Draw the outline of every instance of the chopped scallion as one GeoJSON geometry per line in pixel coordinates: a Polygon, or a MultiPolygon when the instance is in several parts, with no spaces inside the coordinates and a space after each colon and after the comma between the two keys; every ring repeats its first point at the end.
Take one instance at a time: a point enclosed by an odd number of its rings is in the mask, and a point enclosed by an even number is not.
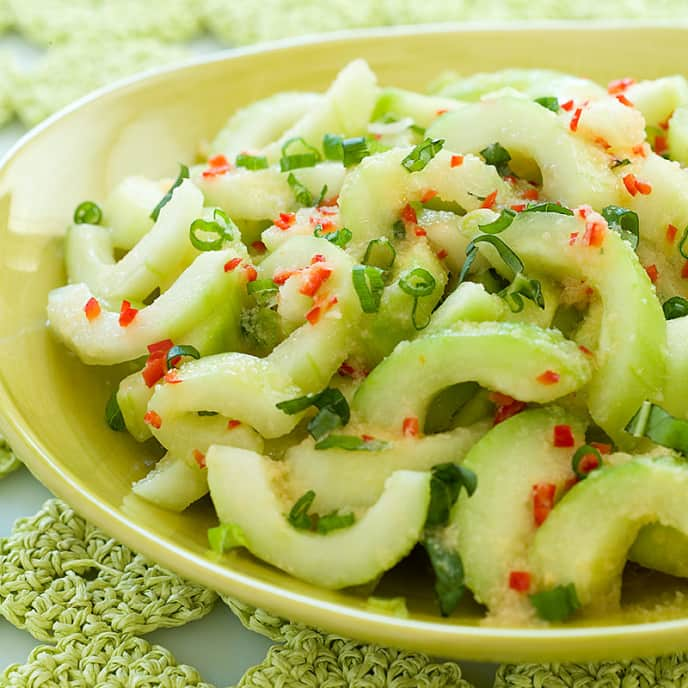
{"type": "Polygon", "coordinates": [[[362,262],[366,265],[371,265],[386,270],[392,267],[395,261],[396,255],[396,250],[387,237],[380,237],[369,242],[364,256],[362,262]]]}
{"type": "Polygon", "coordinates": [[[401,276],[398,283],[401,290],[410,295],[417,298],[432,294],[436,286],[436,280],[430,272],[423,268],[417,267],[401,276]]]}
{"type": "Polygon", "coordinates": [[[150,215],[153,220],[157,221],[161,209],[171,200],[174,190],[182,184],[183,180],[189,178],[189,170],[187,166],[183,164],[180,164],[180,170],[177,177],[170,188],[153,210],[150,215]]]}
{"type": "Polygon", "coordinates": [[[301,137],[294,137],[286,141],[282,147],[282,156],[280,159],[280,168],[282,172],[286,172],[295,169],[315,166],[322,159],[318,150],[309,144],[301,137]],[[298,144],[300,152],[294,153],[289,151],[294,149],[298,144]]]}
{"type": "Polygon", "coordinates": [[[96,203],[89,201],[84,201],[77,206],[74,213],[73,220],[75,224],[86,224],[99,225],[102,219],[102,210],[96,203]]]}
{"type": "Polygon", "coordinates": [[[510,209],[506,208],[501,211],[499,216],[497,219],[490,223],[479,225],[481,230],[489,234],[496,234],[502,232],[510,226],[516,216],[516,212],[510,209]]]}
{"type": "Polygon", "coordinates": [[[384,289],[383,270],[374,266],[362,265],[355,265],[352,270],[352,279],[353,285],[359,299],[361,307],[364,313],[376,313],[379,309],[384,289]]]}
{"type": "Polygon", "coordinates": [[[268,168],[269,164],[267,158],[264,156],[255,156],[243,153],[239,153],[236,158],[236,166],[239,167],[254,171],[268,168]]]}
{"type": "Polygon", "coordinates": [[[427,165],[442,149],[444,145],[444,139],[435,139],[427,138],[422,142],[414,147],[412,151],[402,160],[401,164],[410,173],[423,170],[427,165]]]}
{"type": "Polygon", "coordinates": [[[688,300],[679,296],[674,296],[665,301],[662,307],[666,320],[670,320],[688,315],[688,300]]]}
{"type": "Polygon", "coordinates": [[[335,448],[351,451],[379,451],[388,447],[389,443],[385,441],[381,440],[359,437],[351,435],[330,435],[315,444],[315,449],[320,450],[335,448]]]}
{"type": "Polygon", "coordinates": [[[176,345],[169,349],[166,355],[166,364],[168,369],[173,367],[177,358],[185,356],[195,359],[201,359],[201,354],[193,345],[176,345]]]}
{"type": "Polygon", "coordinates": [[[311,530],[313,527],[313,519],[308,513],[316,496],[314,490],[309,490],[298,499],[292,507],[287,517],[287,519],[294,528],[302,530],[311,530]]]}
{"type": "Polygon", "coordinates": [[[688,254],[685,250],[685,244],[688,239],[688,225],[684,230],[683,234],[678,246],[680,255],[684,258],[688,260],[688,254]]]}
{"type": "Polygon", "coordinates": [[[342,160],[344,167],[349,167],[360,163],[362,159],[370,154],[368,143],[365,137],[355,137],[342,140],[342,160]]]}
{"type": "Polygon", "coordinates": [[[530,600],[540,618],[553,622],[558,622],[565,621],[581,606],[577,594],[574,583],[570,583],[566,585],[560,585],[550,590],[537,593],[530,595],[530,600]]]}
{"type": "Polygon", "coordinates": [[[555,213],[570,216],[574,215],[573,211],[569,208],[560,204],[551,202],[544,202],[540,203],[529,205],[521,212],[523,213],[534,212],[555,213]]]}
{"type": "Polygon", "coordinates": [[[290,172],[287,178],[288,183],[294,193],[297,202],[304,206],[309,207],[313,205],[313,198],[311,193],[307,187],[298,180],[294,174],[290,172]]]}
{"type": "Polygon", "coordinates": [[[214,220],[206,220],[202,218],[198,218],[190,225],[189,232],[189,238],[191,243],[197,250],[204,251],[212,251],[222,249],[226,241],[232,241],[234,236],[233,231],[239,232],[238,228],[225,212],[219,208],[215,208],[213,215],[214,220]],[[214,235],[217,238],[211,239],[207,239],[202,236],[206,234],[214,235]]]}
{"type": "Polygon", "coordinates": [[[314,236],[325,239],[331,243],[343,249],[352,239],[352,234],[350,230],[346,228],[342,228],[325,233],[322,230],[322,225],[316,225],[314,232],[314,236]]]}

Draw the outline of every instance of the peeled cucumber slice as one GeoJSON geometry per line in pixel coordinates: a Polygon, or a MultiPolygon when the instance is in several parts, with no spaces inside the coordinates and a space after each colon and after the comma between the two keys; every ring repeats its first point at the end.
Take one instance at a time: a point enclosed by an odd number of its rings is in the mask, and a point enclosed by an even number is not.
{"type": "Polygon", "coordinates": [[[425,524],[430,497],[430,472],[398,471],[389,478],[378,501],[351,526],[323,535],[295,529],[284,516],[293,505],[280,502],[273,485],[279,465],[256,453],[235,448],[215,446],[207,454],[208,480],[212,499],[221,523],[232,523],[238,525],[246,537],[248,549],[256,556],[300,579],[328,588],[336,589],[365,583],[374,579],[405,557],[418,540],[425,524]]]}
{"type": "Polygon", "coordinates": [[[318,94],[303,92],[283,92],[257,101],[239,110],[232,115],[210,145],[211,156],[222,152],[232,162],[239,153],[245,152],[254,153],[279,138],[309,111],[318,107],[324,96],[318,94]]]}
{"type": "Polygon", "coordinates": [[[90,225],[72,225],[68,231],[65,244],[67,271],[71,283],[86,283],[94,295],[115,303],[124,299],[142,301],[157,288],[165,286],[189,265],[198,253],[189,242],[189,225],[202,214],[203,198],[200,191],[187,179],[174,192],[172,198],[162,209],[155,225],[121,260],[115,263],[113,255],[110,233],[104,228],[90,225]]]}
{"type": "Polygon", "coordinates": [[[657,570],[670,575],[678,577],[688,578],[688,536],[676,529],[658,524],[651,524],[641,528],[636,539],[628,553],[628,559],[650,569],[657,570]]]}
{"type": "Polygon", "coordinates": [[[579,389],[589,381],[591,373],[590,363],[573,342],[567,340],[556,330],[546,330],[524,323],[462,323],[453,329],[399,344],[394,351],[371,372],[356,392],[352,407],[363,421],[394,432],[401,432],[404,418],[417,417],[422,428],[430,400],[444,388],[460,382],[475,381],[484,387],[504,393],[523,401],[547,403],[579,389]],[[553,371],[560,376],[555,384],[544,384],[537,379],[546,371],[553,371]]]}
{"type": "Polygon", "coordinates": [[[323,512],[372,506],[382,493],[386,480],[397,470],[429,470],[435,465],[448,462],[460,463],[469,449],[488,429],[489,422],[482,422],[469,427],[460,427],[448,432],[414,438],[397,438],[387,448],[372,452],[358,452],[335,449],[316,450],[310,438],[288,450],[284,459],[288,468],[290,492],[301,495],[311,488],[317,494],[313,507],[323,512]]]}
{"type": "Polygon", "coordinates": [[[482,322],[487,321],[501,321],[506,317],[508,309],[504,300],[493,294],[489,294],[481,284],[470,282],[464,282],[457,287],[434,312],[429,325],[423,333],[424,336],[440,332],[446,329],[450,329],[462,321],[482,322]]]}
{"type": "Polygon", "coordinates": [[[676,529],[688,536],[688,512],[685,507],[688,490],[688,469],[684,463],[668,457],[658,458],[638,457],[626,463],[592,472],[586,479],[572,488],[552,511],[536,535],[532,553],[532,561],[542,589],[573,583],[581,604],[604,609],[617,607],[620,599],[621,575],[629,550],[642,526],[657,522],[676,529]]]}
{"type": "Polygon", "coordinates": [[[221,309],[225,308],[228,301],[240,298],[239,289],[244,287],[243,271],[224,272],[224,264],[237,254],[229,250],[207,252],[199,256],[182,274],[173,285],[149,306],[141,308],[132,322],[126,327],[119,326],[119,312],[103,310],[92,322],[84,314],[84,306],[94,296],[86,284],[73,284],[55,289],[49,294],[47,311],[51,330],[67,347],[76,352],[84,363],[96,365],[112,365],[147,355],[147,345],[166,339],[179,340],[182,336],[221,309]]]}
{"type": "Polygon", "coordinates": [[[117,392],[117,401],[128,431],[138,442],[143,442],[152,437],[149,425],[144,422],[144,418],[149,401],[155,391],[147,386],[140,370],[122,379],[117,392]]]}
{"type": "Polygon", "coordinates": [[[371,117],[373,121],[382,120],[387,116],[393,116],[398,120],[409,116],[417,126],[426,128],[445,111],[453,110],[461,106],[455,99],[436,96],[430,96],[398,88],[385,88],[380,92],[371,117]]]}
{"type": "Polygon", "coordinates": [[[684,105],[676,109],[671,117],[667,134],[667,140],[671,159],[677,161],[684,167],[688,166],[688,106],[684,105]]]}
{"type": "Polygon", "coordinates": [[[688,83],[683,76],[669,76],[654,80],[642,81],[630,86],[625,90],[624,94],[644,116],[647,126],[657,127],[661,123],[666,122],[678,107],[688,104],[688,83]]]}
{"type": "Polygon", "coordinates": [[[608,155],[599,147],[573,134],[554,113],[531,101],[510,97],[496,99],[472,104],[439,118],[426,132],[429,137],[446,139],[445,148],[460,153],[476,153],[497,141],[513,155],[516,153],[525,158],[534,160],[541,172],[543,183],[542,194],[544,198],[561,201],[572,206],[588,204],[598,209],[611,204],[621,205],[623,195],[621,181],[610,169],[608,155]]]}

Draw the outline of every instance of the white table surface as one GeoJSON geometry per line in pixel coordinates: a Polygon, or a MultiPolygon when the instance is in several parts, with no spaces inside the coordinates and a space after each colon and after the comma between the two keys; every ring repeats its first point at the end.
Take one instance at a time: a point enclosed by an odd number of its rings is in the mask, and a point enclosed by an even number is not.
{"type": "MultiPolygon", "coordinates": [[[[172,651],[178,662],[196,666],[204,680],[219,687],[233,685],[249,667],[262,661],[270,645],[270,641],[257,634],[245,630],[234,616],[222,603],[218,603],[212,613],[200,620],[178,628],[159,630],[144,637],[150,642],[160,644],[172,651]]],[[[0,538],[9,533],[15,519],[34,514],[51,494],[23,468],[0,482],[0,538]]],[[[18,630],[0,617],[0,671],[10,664],[25,662],[32,648],[40,644],[26,632],[18,630]]],[[[0,38],[0,50],[8,48],[22,64],[29,65],[41,54],[14,34],[0,38]]],[[[495,666],[475,663],[461,663],[465,678],[479,688],[491,688],[495,666]]],[[[4,154],[26,130],[17,122],[0,129],[0,155],[4,154]]],[[[203,53],[217,48],[218,44],[209,38],[201,38],[193,43],[194,52],[203,53]]]]}

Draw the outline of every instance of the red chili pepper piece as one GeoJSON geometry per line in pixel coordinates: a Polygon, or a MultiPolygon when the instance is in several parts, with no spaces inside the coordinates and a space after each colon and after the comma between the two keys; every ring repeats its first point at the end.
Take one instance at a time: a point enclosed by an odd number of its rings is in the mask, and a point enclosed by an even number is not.
{"type": "Polygon", "coordinates": [[[417,226],[416,225],[414,232],[417,237],[427,236],[427,232],[423,227],[417,226]]]}
{"type": "Polygon", "coordinates": [[[247,282],[251,282],[256,280],[258,276],[257,271],[254,266],[248,264],[244,266],[244,270],[246,274],[247,282]]]}
{"type": "Polygon", "coordinates": [[[464,161],[464,156],[462,155],[452,155],[451,158],[450,164],[452,168],[457,167],[462,165],[464,161]]]}
{"type": "Polygon", "coordinates": [[[437,191],[433,189],[429,189],[425,191],[421,197],[421,203],[427,203],[438,195],[437,191]]]}
{"type": "Polygon", "coordinates": [[[101,307],[99,303],[95,297],[91,297],[87,302],[84,307],[84,312],[86,317],[88,321],[92,321],[98,317],[101,313],[101,307]]]}
{"type": "Polygon", "coordinates": [[[556,384],[560,379],[560,375],[556,372],[551,370],[547,370],[535,378],[540,383],[545,385],[549,385],[556,384]]]}
{"type": "Polygon", "coordinates": [[[630,173],[623,176],[622,180],[626,189],[631,196],[635,196],[638,192],[638,190],[636,187],[637,180],[634,174],[630,173]]]}
{"type": "Polygon", "coordinates": [[[511,571],[509,575],[509,588],[519,592],[526,592],[530,589],[531,581],[530,573],[525,571],[511,571]]]}
{"type": "Polygon", "coordinates": [[[676,236],[678,231],[677,227],[672,224],[668,224],[666,232],[666,238],[670,243],[675,241],[676,236]]]}
{"type": "Polygon", "coordinates": [[[273,277],[273,282],[278,285],[282,285],[292,276],[301,272],[301,270],[282,270],[275,273],[273,277]]]}
{"type": "Polygon", "coordinates": [[[267,247],[262,241],[258,240],[253,242],[252,242],[251,246],[254,250],[255,251],[260,254],[264,254],[267,250],[267,247]]]}
{"type": "Polygon", "coordinates": [[[600,463],[598,458],[595,454],[591,453],[589,454],[585,454],[580,460],[578,464],[578,471],[583,474],[587,474],[596,469],[599,468],[600,463]]]}
{"type": "Polygon", "coordinates": [[[617,96],[616,94],[616,99],[622,104],[628,107],[634,107],[634,104],[623,94],[618,94],[617,96]]]}
{"type": "Polygon", "coordinates": [[[668,142],[666,136],[656,136],[654,142],[654,151],[659,155],[665,153],[668,149],[668,142]]]}
{"type": "Polygon", "coordinates": [[[519,413],[525,409],[527,405],[525,402],[516,400],[509,396],[498,392],[493,392],[489,395],[489,399],[497,406],[497,408],[493,422],[494,426],[519,413]]]}
{"type": "Polygon", "coordinates": [[[437,110],[436,111],[436,116],[440,116],[448,112],[448,109],[446,108],[442,108],[437,110]]]}
{"type": "Polygon", "coordinates": [[[406,204],[402,210],[400,216],[404,222],[416,224],[417,222],[417,217],[415,209],[409,204],[406,204]]]}
{"type": "Polygon", "coordinates": [[[583,243],[588,246],[593,247],[600,247],[603,245],[606,231],[604,224],[593,220],[592,222],[587,222],[585,232],[583,238],[583,243]]]}
{"type": "Polygon", "coordinates": [[[179,371],[175,368],[168,371],[164,376],[164,381],[169,384],[178,384],[183,382],[183,379],[179,378],[179,371]]]}
{"type": "Polygon", "coordinates": [[[497,190],[495,190],[486,197],[481,204],[480,208],[490,209],[494,207],[496,201],[497,195],[497,190]]]}
{"type": "Polygon", "coordinates": [[[236,257],[226,262],[224,266],[224,272],[230,272],[236,269],[242,262],[241,258],[236,257]]]}
{"type": "Polygon", "coordinates": [[[229,419],[227,424],[227,428],[228,430],[232,430],[241,425],[241,421],[233,419],[229,419]]]}
{"type": "Polygon", "coordinates": [[[286,230],[293,226],[296,221],[296,215],[293,213],[280,213],[279,218],[274,220],[273,224],[282,230],[286,230]]]}
{"type": "Polygon", "coordinates": [[[556,489],[556,485],[549,483],[537,483],[532,486],[532,493],[533,513],[535,525],[538,527],[542,525],[548,516],[554,505],[554,500],[556,489]]]}
{"type": "Polygon", "coordinates": [[[325,255],[321,254],[314,254],[314,255],[311,259],[311,265],[313,265],[317,263],[323,263],[327,261],[327,259],[325,255]]]}
{"type": "Polygon", "coordinates": [[[632,85],[636,83],[634,79],[627,77],[621,79],[610,81],[607,87],[608,92],[610,95],[614,95],[622,93],[628,89],[632,85]]]}
{"type": "Polygon", "coordinates": [[[124,300],[121,305],[120,313],[119,318],[119,325],[122,327],[126,327],[130,325],[133,321],[138,313],[138,309],[131,307],[130,301],[124,300]]]}
{"type": "Polygon", "coordinates": [[[325,281],[329,278],[332,273],[331,269],[322,265],[316,264],[311,266],[301,274],[305,274],[305,280],[299,290],[300,293],[309,297],[313,297],[325,281]]]}
{"type": "Polygon", "coordinates": [[[575,439],[570,425],[562,424],[560,425],[555,425],[553,431],[553,445],[556,447],[573,447],[575,444],[575,439]]]}
{"type": "Polygon", "coordinates": [[[640,194],[645,195],[649,195],[652,191],[652,187],[649,183],[638,180],[636,180],[636,189],[640,194]]]}
{"type": "Polygon", "coordinates": [[[582,113],[582,108],[577,108],[574,113],[569,125],[572,132],[576,132],[578,128],[579,121],[582,113]]]}
{"type": "Polygon", "coordinates": [[[516,211],[517,212],[522,212],[528,206],[524,203],[522,204],[515,204],[510,206],[512,210],[516,211]]]}
{"type": "Polygon", "coordinates": [[[581,352],[588,356],[593,356],[593,352],[588,348],[583,345],[579,345],[578,347],[581,352]]]}
{"type": "Polygon", "coordinates": [[[202,176],[205,178],[212,178],[229,172],[232,168],[230,163],[225,156],[220,154],[213,157],[208,160],[209,168],[203,171],[202,176]]]}
{"type": "Polygon", "coordinates": [[[166,339],[148,345],[147,348],[150,354],[161,351],[166,353],[175,345],[171,339],[166,339]]]}
{"type": "Polygon", "coordinates": [[[658,269],[656,265],[652,264],[653,265],[645,266],[645,270],[648,276],[653,284],[657,282],[659,275],[658,269]]]}
{"type": "Polygon", "coordinates": [[[375,439],[374,436],[366,434],[362,434],[361,437],[361,439],[367,442],[373,441],[375,439]]]}
{"type": "Polygon", "coordinates": [[[436,254],[437,258],[441,260],[445,259],[448,255],[448,254],[447,250],[443,248],[439,250],[436,254]]]}
{"type": "Polygon", "coordinates": [[[681,277],[684,279],[688,279],[688,260],[683,266],[681,272],[681,277]]]}
{"type": "Polygon", "coordinates": [[[524,199],[529,200],[539,200],[539,193],[537,189],[532,187],[525,190],[522,195],[524,199]]]}
{"type": "Polygon", "coordinates": [[[145,413],[144,418],[144,422],[152,427],[156,429],[160,428],[162,424],[162,420],[158,413],[152,410],[145,413]]]}
{"type": "Polygon", "coordinates": [[[561,108],[565,111],[570,111],[572,110],[574,105],[574,101],[573,100],[569,100],[562,104],[561,103],[561,108]]]}
{"type": "Polygon", "coordinates": [[[204,453],[197,449],[194,449],[192,453],[194,459],[198,465],[202,469],[206,469],[206,458],[204,453]]]}
{"type": "Polygon", "coordinates": [[[612,445],[607,443],[593,442],[588,443],[596,449],[603,455],[610,454],[612,450],[612,445]]]}
{"type": "Polygon", "coordinates": [[[407,417],[403,419],[402,430],[404,437],[416,437],[419,433],[419,419],[416,417],[407,417]]]}

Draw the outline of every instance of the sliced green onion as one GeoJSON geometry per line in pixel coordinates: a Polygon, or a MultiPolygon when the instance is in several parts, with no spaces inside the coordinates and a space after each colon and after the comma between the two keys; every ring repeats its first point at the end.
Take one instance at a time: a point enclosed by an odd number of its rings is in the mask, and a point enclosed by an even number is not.
{"type": "Polygon", "coordinates": [[[355,137],[342,140],[342,151],[343,153],[342,160],[344,167],[350,167],[361,162],[362,159],[370,154],[368,143],[365,137],[355,137]]]}
{"type": "Polygon", "coordinates": [[[282,147],[282,156],[280,159],[280,168],[282,172],[286,172],[295,169],[315,166],[322,159],[318,150],[309,144],[301,137],[294,137],[286,141],[282,147]],[[289,149],[294,147],[295,144],[300,144],[301,149],[305,149],[305,152],[293,153],[289,153],[289,149]]]}
{"type": "Polygon", "coordinates": [[[679,252],[683,258],[688,259],[688,255],[685,251],[685,244],[688,239],[688,225],[684,230],[683,234],[678,246],[679,252]]]}
{"type": "Polygon", "coordinates": [[[341,514],[334,512],[318,517],[316,528],[317,533],[326,534],[332,531],[348,527],[354,524],[355,518],[354,514],[350,512],[341,514]]]}
{"type": "Polygon", "coordinates": [[[115,390],[108,399],[105,410],[105,421],[110,428],[115,431],[121,431],[125,429],[125,424],[123,416],[117,400],[117,391],[115,390]]]}
{"type": "Polygon", "coordinates": [[[670,320],[688,315],[688,300],[679,296],[674,296],[665,301],[662,307],[666,320],[670,320]]]}
{"type": "Polygon", "coordinates": [[[207,534],[210,548],[216,553],[221,554],[232,549],[239,547],[246,547],[248,543],[245,535],[242,529],[237,524],[231,523],[227,523],[208,529],[207,534]]]}
{"type": "Polygon", "coordinates": [[[86,224],[99,225],[102,219],[102,210],[96,203],[89,201],[84,201],[77,206],[74,213],[73,220],[75,224],[86,224]]]}
{"type": "Polygon", "coordinates": [[[328,185],[324,184],[321,190],[318,198],[315,204],[316,207],[320,207],[325,199],[326,196],[328,191],[328,185]]]}
{"type": "Polygon", "coordinates": [[[189,232],[189,238],[191,243],[197,250],[206,251],[218,250],[222,249],[226,241],[232,241],[234,236],[233,231],[239,232],[238,228],[228,215],[221,208],[215,208],[213,214],[213,220],[206,220],[202,218],[198,218],[190,225],[189,232]],[[200,236],[199,232],[215,235],[218,238],[212,239],[205,239],[200,236]]]}
{"type": "Polygon", "coordinates": [[[435,581],[434,588],[442,616],[449,616],[456,608],[465,591],[464,576],[464,571],[461,559],[458,553],[445,545],[441,533],[431,532],[424,536],[422,544],[427,553],[435,575],[435,581]]]}
{"type": "Polygon", "coordinates": [[[317,224],[314,231],[314,236],[325,239],[331,243],[343,249],[352,239],[352,232],[346,228],[342,228],[329,232],[323,234],[322,225],[317,224]]]}
{"type": "Polygon", "coordinates": [[[682,454],[688,456],[688,421],[676,418],[672,416],[660,407],[649,402],[645,401],[626,427],[625,430],[635,437],[646,437],[658,444],[678,451],[682,454]]]}
{"type": "Polygon", "coordinates": [[[513,313],[519,313],[524,309],[523,297],[532,301],[542,309],[545,309],[545,304],[541,284],[538,280],[530,279],[521,273],[517,273],[514,278],[511,284],[504,289],[499,294],[507,303],[513,313]]]}
{"type": "Polygon", "coordinates": [[[297,500],[288,514],[287,519],[294,528],[304,530],[311,530],[313,526],[313,519],[308,512],[316,496],[314,490],[309,490],[297,500]]]}
{"type": "Polygon", "coordinates": [[[243,153],[239,153],[236,158],[236,166],[255,171],[256,170],[267,169],[269,165],[267,158],[264,156],[254,156],[243,153]]]}
{"type": "Polygon", "coordinates": [[[480,235],[471,241],[466,248],[467,256],[472,250],[477,248],[477,243],[489,243],[495,248],[506,265],[516,274],[524,270],[524,265],[518,256],[503,240],[496,236],[492,235],[480,235]]]}
{"type": "Polygon", "coordinates": [[[451,508],[457,500],[461,489],[465,489],[470,498],[477,487],[477,475],[468,468],[451,463],[438,464],[432,468],[431,489],[431,495],[425,528],[444,525],[448,522],[451,508]]]}
{"type": "Polygon", "coordinates": [[[616,160],[611,164],[610,168],[612,169],[622,167],[631,164],[631,160],[627,158],[623,158],[625,159],[616,160]]]}
{"type": "Polygon", "coordinates": [[[402,166],[410,173],[423,170],[427,165],[443,148],[445,141],[444,139],[436,139],[426,138],[411,151],[401,162],[402,166]]]}
{"type": "Polygon", "coordinates": [[[335,134],[326,133],[323,137],[322,146],[325,158],[329,160],[340,161],[343,159],[343,137],[335,134]]]}
{"type": "Polygon", "coordinates": [[[534,102],[551,111],[555,113],[559,111],[560,107],[559,102],[557,98],[553,96],[545,96],[534,99],[534,102]]]}
{"type": "Polygon", "coordinates": [[[401,220],[397,220],[394,224],[392,229],[393,233],[393,237],[398,240],[402,240],[406,239],[407,234],[406,233],[406,228],[405,223],[401,220]]]}
{"type": "Polygon", "coordinates": [[[334,430],[342,426],[342,418],[327,407],[320,410],[309,422],[307,428],[310,435],[317,441],[324,437],[334,430]]]}
{"type": "Polygon", "coordinates": [[[379,451],[389,446],[388,442],[382,440],[372,439],[364,439],[360,437],[349,435],[330,435],[315,444],[315,450],[321,450],[335,448],[351,451],[379,451]]]}
{"type": "Polygon", "coordinates": [[[495,142],[479,152],[487,164],[495,167],[499,175],[503,177],[512,174],[508,164],[512,160],[510,153],[502,146],[497,142],[495,142]]]}
{"type": "Polygon", "coordinates": [[[401,276],[398,283],[401,290],[410,295],[416,297],[422,297],[432,294],[436,286],[436,280],[430,272],[423,268],[417,267],[401,276]]]}
{"type": "Polygon", "coordinates": [[[582,479],[586,478],[589,472],[582,471],[580,465],[583,459],[587,456],[594,456],[598,464],[591,470],[595,470],[602,467],[603,463],[602,456],[598,449],[590,445],[586,444],[577,449],[572,458],[572,469],[577,478],[582,479]]]}
{"type": "Polygon", "coordinates": [[[312,406],[319,409],[318,413],[310,420],[307,427],[308,431],[316,441],[321,439],[333,430],[346,425],[350,418],[350,409],[347,401],[339,389],[327,388],[320,392],[307,395],[290,400],[279,402],[276,406],[285,413],[291,415],[301,412],[312,406]]]}
{"type": "Polygon", "coordinates": [[[195,359],[201,359],[201,354],[193,345],[175,345],[167,352],[166,359],[166,364],[168,369],[173,367],[173,363],[176,358],[186,356],[195,359]]]}
{"type": "Polygon", "coordinates": [[[560,585],[550,590],[533,594],[529,596],[531,602],[540,618],[548,621],[557,622],[565,621],[581,606],[577,594],[575,586],[572,582],[566,585],[560,585]]]}
{"type": "Polygon", "coordinates": [[[484,232],[490,234],[496,234],[502,232],[510,226],[516,216],[516,212],[510,209],[506,208],[501,211],[499,216],[497,219],[490,223],[479,225],[480,229],[484,232]]]}
{"type": "Polygon", "coordinates": [[[635,251],[639,242],[639,219],[637,213],[631,210],[613,205],[609,205],[604,208],[601,213],[607,222],[610,229],[618,233],[635,251]]]}
{"type": "Polygon", "coordinates": [[[396,250],[387,237],[380,237],[369,242],[364,256],[362,262],[366,265],[371,265],[385,270],[391,268],[395,261],[396,255],[396,250]]]}
{"type": "Polygon", "coordinates": [[[551,202],[544,202],[530,205],[528,205],[521,213],[536,212],[555,213],[569,216],[573,216],[574,212],[569,208],[560,204],[551,202]]]}
{"type": "Polygon", "coordinates": [[[157,221],[161,209],[171,200],[174,190],[182,184],[183,180],[189,178],[189,170],[187,166],[183,164],[180,164],[180,170],[177,177],[170,188],[153,210],[150,215],[153,220],[157,221]]]}
{"type": "Polygon", "coordinates": [[[364,313],[376,313],[379,309],[384,289],[383,270],[374,266],[360,265],[355,265],[352,270],[352,279],[353,285],[359,299],[361,307],[364,313]]]}
{"type": "Polygon", "coordinates": [[[296,200],[304,206],[309,207],[313,205],[313,198],[311,193],[308,188],[299,181],[294,174],[290,172],[287,178],[288,183],[294,193],[296,200]]]}

